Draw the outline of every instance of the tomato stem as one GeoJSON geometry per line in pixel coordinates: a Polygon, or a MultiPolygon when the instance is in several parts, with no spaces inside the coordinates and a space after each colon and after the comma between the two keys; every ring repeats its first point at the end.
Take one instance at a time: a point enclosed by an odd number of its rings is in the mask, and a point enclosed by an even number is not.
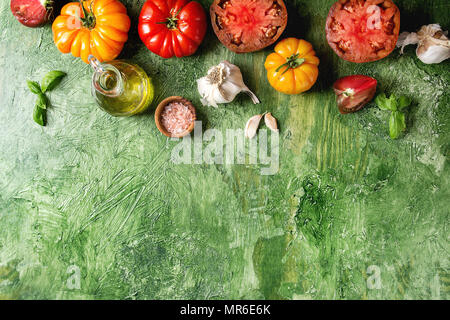
{"type": "Polygon", "coordinates": [[[349,88],[342,92],[343,95],[347,97],[352,97],[355,93],[353,89],[349,88]]]}
{"type": "Polygon", "coordinates": [[[41,2],[45,8],[49,10],[52,10],[53,6],[53,0],[44,0],[43,3],[42,2],[41,0],[41,2]]]}
{"type": "Polygon", "coordinates": [[[295,69],[302,65],[306,60],[303,58],[299,58],[300,54],[298,53],[296,54],[294,54],[286,59],[288,61],[287,62],[276,69],[276,72],[278,72],[282,69],[286,67],[286,69],[282,74],[282,75],[288,71],[290,69],[295,69]]]}
{"type": "Polygon", "coordinates": [[[173,30],[177,29],[179,20],[178,16],[182,9],[180,8],[176,14],[171,16],[166,19],[166,21],[156,23],[159,24],[166,24],[167,28],[173,30]]]}
{"type": "Polygon", "coordinates": [[[95,27],[96,23],[96,19],[94,14],[92,4],[93,6],[93,1],[90,2],[89,9],[89,13],[84,6],[84,2],[87,0],[79,0],[83,13],[84,18],[81,18],[80,16],[81,23],[82,21],[84,27],[86,27],[90,29],[92,29],[95,27]]]}

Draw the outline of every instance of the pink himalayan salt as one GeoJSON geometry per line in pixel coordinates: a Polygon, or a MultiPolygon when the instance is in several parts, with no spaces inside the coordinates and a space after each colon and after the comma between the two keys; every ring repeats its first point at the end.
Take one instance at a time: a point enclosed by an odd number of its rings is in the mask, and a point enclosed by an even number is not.
{"type": "Polygon", "coordinates": [[[181,134],[187,131],[190,125],[195,121],[193,112],[189,107],[179,102],[173,102],[166,105],[161,115],[161,124],[170,134],[177,135],[181,134]]]}

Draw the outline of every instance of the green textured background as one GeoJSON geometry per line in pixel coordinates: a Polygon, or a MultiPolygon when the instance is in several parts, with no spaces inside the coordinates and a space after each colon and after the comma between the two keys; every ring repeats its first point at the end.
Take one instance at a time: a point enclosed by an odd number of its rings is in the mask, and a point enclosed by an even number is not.
{"type": "MultiPolygon", "coordinates": [[[[218,41],[210,28],[205,41],[195,56],[182,59],[163,60],[147,51],[137,36],[137,19],[143,0],[124,1],[132,18],[131,36],[121,57],[137,62],[151,75],[156,86],[157,102],[170,95],[182,95],[196,103],[205,128],[216,128],[222,130],[244,128],[247,118],[269,110],[278,118],[281,128],[280,172],[274,176],[260,176],[260,168],[253,166],[175,165],[169,160],[174,144],[158,132],[153,120],[154,104],[150,113],[130,118],[112,118],[96,107],[90,94],[91,70],[79,60],[59,53],[53,44],[50,26],[39,29],[23,28],[11,15],[8,1],[2,0],[0,8],[0,298],[23,299],[109,299],[261,299],[447,299],[449,294],[449,124],[449,62],[426,66],[416,58],[413,46],[401,57],[398,50],[382,61],[361,65],[340,61],[325,42],[324,22],[333,0],[287,1],[290,17],[287,35],[303,38],[313,43],[321,60],[321,76],[315,87],[306,94],[291,97],[276,93],[267,83],[263,63],[270,49],[252,54],[236,55],[226,50],[218,41]],[[388,136],[388,113],[380,111],[372,104],[359,113],[345,116],[339,115],[330,86],[337,77],[356,73],[371,75],[379,80],[381,90],[410,96],[415,102],[408,115],[408,131],[402,139],[393,142],[388,136]],[[247,83],[264,102],[254,107],[246,96],[241,96],[233,103],[217,110],[201,106],[194,80],[225,58],[241,67],[247,83]],[[26,79],[39,80],[48,70],[62,69],[69,74],[52,94],[47,128],[38,127],[31,119],[35,97],[26,88],[26,79]],[[382,287],[372,291],[366,284],[371,264],[380,267],[382,287]],[[71,265],[79,266],[81,273],[80,290],[67,288],[71,265]]],[[[412,31],[424,24],[440,22],[446,30],[450,27],[449,0],[396,0],[402,12],[402,31],[412,31]]],[[[212,1],[202,1],[206,9],[212,1]]]]}

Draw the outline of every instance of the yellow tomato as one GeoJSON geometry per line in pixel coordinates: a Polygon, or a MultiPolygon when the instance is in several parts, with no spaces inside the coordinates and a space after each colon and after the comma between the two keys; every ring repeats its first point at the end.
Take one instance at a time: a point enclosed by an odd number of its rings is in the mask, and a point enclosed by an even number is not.
{"type": "Polygon", "coordinates": [[[88,56],[91,54],[101,61],[109,61],[114,59],[119,55],[123,48],[124,44],[128,39],[128,32],[130,28],[130,18],[128,17],[126,8],[119,0],[86,0],[84,1],[68,3],[61,9],[61,15],[56,18],[52,26],[54,41],[58,49],[63,53],[71,53],[76,57],[81,57],[84,62],[88,63],[88,56]],[[82,7],[80,3],[84,3],[82,7]]]}
{"type": "Polygon", "coordinates": [[[269,82],[277,91],[287,94],[298,94],[309,90],[316,83],[319,73],[318,66],[320,62],[311,44],[307,41],[294,38],[288,38],[279,42],[275,48],[275,52],[269,55],[266,60],[265,65],[269,82]]]}

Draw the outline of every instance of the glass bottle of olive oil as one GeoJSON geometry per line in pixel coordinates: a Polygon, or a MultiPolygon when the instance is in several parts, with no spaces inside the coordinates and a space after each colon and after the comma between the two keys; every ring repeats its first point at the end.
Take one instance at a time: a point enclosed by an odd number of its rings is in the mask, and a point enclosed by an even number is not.
{"type": "Polygon", "coordinates": [[[132,63],[120,60],[116,60],[106,63],[100,63],[92,54],[89,58],[90,64],[95,71],[92,80],[92,93],[100,107],[105,111],[114,116],[130,116],[144,112],[150,105],[154,97],[154,90],[151,80],[142,68],[132,63]]]}

